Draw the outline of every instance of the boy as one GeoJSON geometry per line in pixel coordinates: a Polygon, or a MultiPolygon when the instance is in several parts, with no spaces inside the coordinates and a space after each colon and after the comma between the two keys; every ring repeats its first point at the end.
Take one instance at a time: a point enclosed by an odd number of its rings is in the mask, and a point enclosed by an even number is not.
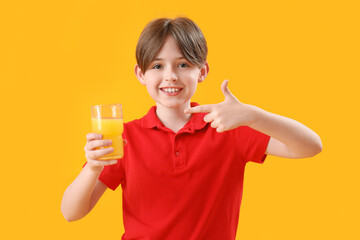
{"type": "Polygon", "coordinates": [[[122,240],[136,239],[207,240],[217,239],[226,240],[235,240],[242,194],[244,167],[250,161],[262,163],[268,155],[290,158],[301,158],[314,156],[322,151],[322,144],[318,135],[308,128],[298,122],[240,102],[232,95],[227,87],[227,80],[220,86],[226,99],[218,104],[200,106],[190,102],[198,84],[205,79],[209,71],[209,66],[206,61],[207,49],[205,38],[196,24],[188,18],[156,19],[147,25],[140,36],[136,51],[137,64],[135,70],[136,77],[144,85],[156,103],[144,117],[125,124],[123,137],[129,142],[124,148],[124,159],[101,161],[95,160],[103,155],[111,152],[113,147],[95,151],[96,147],[111,146],[110,140],[103,140],[100,134],[88,133],[85,148],[87,163],[79,175],[65,191],[61,207],[64,217],[69,221],[78,220],[90,212],[107,188],[114,190],[121,184],[123,192],[123,219],[125,230],[122,240]]]}

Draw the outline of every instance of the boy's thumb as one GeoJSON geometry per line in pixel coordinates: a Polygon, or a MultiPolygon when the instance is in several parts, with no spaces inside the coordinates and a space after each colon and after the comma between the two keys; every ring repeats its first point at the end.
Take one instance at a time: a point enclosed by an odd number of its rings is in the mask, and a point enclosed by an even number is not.
{"type": "Polygon", "coordinates": [[[228,88],[228,85],[227,87],[229,80],[225,79],[227,80],[224,80],[221,86],[221,89],[225,97],[225,99],[230,98],[228,97],[233,97],[233,96],[228,88]]]}

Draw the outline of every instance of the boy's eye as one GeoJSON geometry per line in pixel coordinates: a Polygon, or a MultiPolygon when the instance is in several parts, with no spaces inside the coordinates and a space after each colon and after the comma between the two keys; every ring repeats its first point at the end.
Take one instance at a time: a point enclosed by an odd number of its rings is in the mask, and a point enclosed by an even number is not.
{"type": "Polygon", "coordinates": [[[161,65],[159,64],[157,64],[153,66],[153,69],[160,69],[161,67],[161,65]]]}
{"type": "Polygon", "coordinates": [[[179,67],[184,68],[188,67],[188,64],[186,63],[181,63],[180,62],[179,67]]]}

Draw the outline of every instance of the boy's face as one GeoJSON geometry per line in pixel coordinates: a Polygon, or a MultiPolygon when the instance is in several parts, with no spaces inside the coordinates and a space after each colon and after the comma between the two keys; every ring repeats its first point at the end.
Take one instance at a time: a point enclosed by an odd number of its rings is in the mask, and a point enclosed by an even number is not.
{"type": "Polygon", "coordinates": [[[150,95],[156,102],[158,107],[175,108],[185,108],[190,106],[190,101],[195,92],[198,83],[204,80],[208,72],[209,68],[207,63],[200,68],[197,66],[192,64],[186,60],[179,49],[176,43],[172,37],[167,37],[163,46],[158,54],[144,74],[136,64],[135,68],[135,73],[140,82],[147,87],[147,89],[150,95]]]}

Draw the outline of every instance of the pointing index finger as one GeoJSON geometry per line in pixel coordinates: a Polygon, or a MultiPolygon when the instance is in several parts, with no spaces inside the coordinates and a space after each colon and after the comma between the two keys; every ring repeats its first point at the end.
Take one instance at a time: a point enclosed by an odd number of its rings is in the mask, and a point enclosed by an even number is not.
{"type": "Polygon", "coordinates": [[[212,111],[213,107],[213,105],[198,105],[200,106],[190,107],[192,108],[187,108],[185,111],[185,113],[207,113],[212,111]]]}

